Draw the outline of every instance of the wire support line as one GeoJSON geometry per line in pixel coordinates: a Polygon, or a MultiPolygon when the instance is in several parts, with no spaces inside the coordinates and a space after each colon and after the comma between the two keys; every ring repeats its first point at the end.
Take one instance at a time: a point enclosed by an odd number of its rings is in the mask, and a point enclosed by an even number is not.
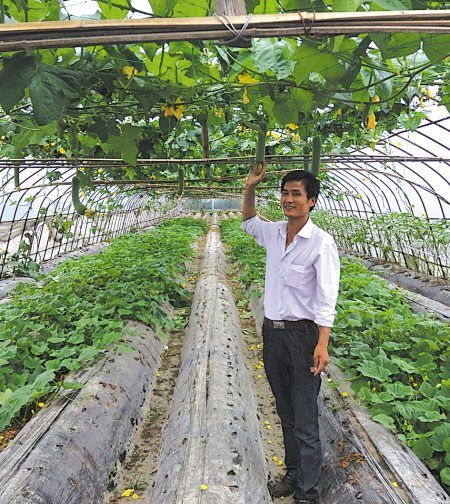
{"type": "Polygon", "coordinates": [[[233,39],[222,42],[223,44],[227,44],[231,45],[242,40],[247,43],[250,39],[243,36],[252,18],[253,14],[248,14],[244,23],[240,30],[235,27],[229,17],[225,15],[218,15],[214,14],[214,16],[229,30],[235,35],[233,39]]]}
{"type": "MultiPolygon", "coordinates": [[[[352,154],[329,154],[321,157],[322,162],[326,163],[341,162],[425,162],[450,163],[450,158],[442,157],[426,156],[373,155],[365,154],[360,155],[352,154]]],[[[148,165],[169,165],[176,164],[180,165],[211,164],[234,164],[254,161],[254,156],[237,156],[235,157],[183,158],[149,158],[137,160],[137,166],[148,165]]],[[[2,167],[9,168],[18,163],[22,166],[38,168],[52,166],[65,167],[59,165],[67,165],[67,168],[73,168],[77,162],[74,158],[54,159],[41,159],[35,160],[14,158],[7,160],[0,160],[0,170],[2,167]]],[[[78,160],[79,165],[83,167],[93,167],[116,166],[120,168],[129,167],[122,159],[100,158],[84,158],[78,160]]],[[[312,155],[266,155],[266,161],[272,163],[291,163],[300,162],[311,160],[312,155]]]]}

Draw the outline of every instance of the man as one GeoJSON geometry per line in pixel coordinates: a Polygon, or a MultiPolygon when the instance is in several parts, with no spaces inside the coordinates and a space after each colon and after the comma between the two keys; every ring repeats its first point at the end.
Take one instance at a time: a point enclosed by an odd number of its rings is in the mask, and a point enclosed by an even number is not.
{"type": "Polygon", "coordinates": [[[243,207],[243,229],[267,250],[264,303],[265,313],[263,328],[264,349],[263,356],[266,374],[276,401],[276,409],[281,421],[284,440],[286,473],[285,478],[268,487],[273,497],[280,497],[294,494],[294,503],[318,504],[318,493],[316,489],[322,468],[322,458],[319,431],[317,400],[321,382],[321,373],[329,362],[328,345],[330,332],[334,321],[340,270],[338,252],[333,237],[313,224],[308,215],[316,203],[320,189],[319,181],[310,173],[300,170],[291,171],[281,181],[281,205],[288,222],[264,222],[257,217],[255,203],[255,189],[264,177],[266,167],[264,162],[259,176],[252,167],[246,182],[243,207]]]}

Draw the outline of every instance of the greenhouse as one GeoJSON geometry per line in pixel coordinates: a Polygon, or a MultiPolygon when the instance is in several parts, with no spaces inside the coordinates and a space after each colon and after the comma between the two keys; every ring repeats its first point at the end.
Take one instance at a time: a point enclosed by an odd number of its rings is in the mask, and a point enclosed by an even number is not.
{"type": "MultiPolygon", "coordinates": [[[[444,1],[418,0],[42,0],[0,1],[0,504],[109,504],[137,500],[151,504],[295,504],[442,504],[450,502],[450,245],[450,5],[444,1]],[[310,439],[297,418],[289,425],[270,368],[274,353],[267,326],[281,342],[287,333],[318,335],[310,365],[318,392],[317,409],[300,404],[302,418],[318,420],[320,435],[317,480],[304,492],[313,462],[310,439]],[[313,317],[270,317],[271,281],[287,283],[279,298],[283,310],[292,305],[291,290],[305,306],[316,306],[305,279],[310,263],[292,266],[289,279],[281,262],[294,250],[309,250],[306,224],[335,248],[335,275],[328,260],[325,278],[316,264],[313,283],[329,293],[340,272],[335,313],[330,324],[313,317]],[[283,239],[279,271],[275,271],[272,252],[257,233],[248,230],[255,224],[266,231],[278,229],[277,240],[283,239]],[[291,234],[302,196],[299,184],[309,205],[301,226],[291,234]],[[326,363],[316,352],[332,324],[326,363]],[[300,458],[293,465],[287,432],[294,432],[300,458]],[[320,195],[311,197],[306,181],[320,182],[320,195]]],[[[307,386],[289,391],[289,401],[297,405],[307,386]]],[[[291,346],[288,353],[299,367],[300,357],[291,346]]],[[[306,349],[309,339],[294,344],[306,349]]]]}

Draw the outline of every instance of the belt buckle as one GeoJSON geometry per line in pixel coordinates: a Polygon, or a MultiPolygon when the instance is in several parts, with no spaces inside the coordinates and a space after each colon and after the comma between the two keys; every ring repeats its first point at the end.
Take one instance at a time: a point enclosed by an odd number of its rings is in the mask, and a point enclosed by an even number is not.
{"type": "Polygon", "coordinates": [[[276,329],[284,329],[285,325],[283,321],[273,321],[273,328],[276,329]]]}

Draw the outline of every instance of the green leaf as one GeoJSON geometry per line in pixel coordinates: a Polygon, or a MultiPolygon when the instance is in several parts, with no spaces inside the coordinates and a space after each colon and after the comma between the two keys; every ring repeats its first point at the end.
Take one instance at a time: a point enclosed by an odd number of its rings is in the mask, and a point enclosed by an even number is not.
{"type": "Polygon", "coordinates": [[[446,438],[450,437],[450,423],[446,422],[434,429],[434,432],[430,439],[432,445],[435,451],[443,452],[445,451],[444,446],[444,442],[446,438]]]}
{"type": "Polygon", "coordinates": [[[128,0],[114,0],[114,4],[113,6],[111,0],[100,0],[99,4],[103,19],[122,19],[126,18],[129,11],[129,4],[128,0]]]}
{"type": "Polygon", "coordinates": [[[57,129],[57,125],[55,121],[43,126],[36,126],[30,122],[28,126],[19,132],[20,133],[14,137],[14,144],[16,148],[21,149],[25,148],[29,146],[42,144],[42,143],[46,137],[56,134],[57,129]]]}
{"type": "Polygon", "coordinates": [[[395,424],[393,418],[384,414],[381,413],[376,415],[373,418],[373,420],[383,425],[390,430],[395,432],[396,429],[395,424]]]}
{"type": "Polygon", "coordinates": [[[313,110],[314,102],[314,96],[311,92],[301,89],[292,89],[292,96],[294,99],[296,107],[298,110],[306,115],[313,110]]]}
{"type": "Polygon", "coordinates": [[[372,3],[375,4],[382,8],[386,10],[411,10],[412,6],[411,5],[411,0],[376,0],[376,1],[372,3]]]}
{"type": "Polygon", "coordinates": [[[304,43],[294,52],[293,59],[298,61],[293,72],[296,83],[300,83],[308,80],[312,72],[316,72],[322,75],[327,80],[332,82],[338,80],[344,75],[346,71],[345,67],[335,55],[323,52],[306,43],[304,43]]]}
{"type": "Polygon", "coordinates": [[[16,105],[24,96],[25,90],[35,71],[35,62],[33,56],[28,56],[23,53],[19,53],[14,55],[11,59],[4,61],[2,70],[0,73],[0,104],[7,114],[15,104],[16,105]]]}
{"type": "Polygon", "coordinates": [[[85,386],[82,383],[74,381],[70,382],[66,381],[64,381],[61,383],[61,387],[64,389],[73,390],[78,390],[83,388],[85,386]]]}
{"type": "Polygon", "coordinates": [[[424,438],[421,438],[413,441],[412,449],[417,456],[421,459],[424,460],[431,458],[434,452],[433,448],[428,440],[424,438]]]}
{"type": "Polygon", "coordinates": [[[207,16],[210,11],[210,4],[205,0],[198,0],[194,3],[189,0],[179,0],[175,3],[173,17],[192,17],[196,16],[200,17],[207,16]]]}
{"type": "Polygon", "coordinates": [[[280,125],[285,125],[291,123],[297,123],[298,119],[298,113],[297,109],[292,107],[292,100],[290,104],[288,100],[283,100],[279,99],[274,105],[272,111],[276,119],[280,125]]]}
{"type": "Polygon", "coordinates": [[[363,375],[372,378],[376,379],[377,381],[384,382],[388,380],[391,373],[380,365],[374,362],[370,361],[363,361],[357,368],[363,375]]]}
{"type": "Polygon", "coordinates": [[[411,386],[404,385],[401,381],[397,381],[396,382],[386,385],[386,390],[396,398],[401,398],[410,397],[414,395],[414,392],[411,386]]]}
{"type": "Polygon", "coordinates": [[[139,155],[139,150],[136,144],[142,135],[143,131],[141,128],[128,124],[122,126],[122,136],[109,136],[109,143],[113,151],[120,152],[123,160],[127,163],[133,166],[136,164],[138,153],[139,155]]]}
{"type": "Polygon", "coordinates": [[[172,15],[174,5],[176,4],[177,0],[149,0],[153,13],[158,16],[167,17],[172,15]]]}
{"type": "Polygon", "coordinates": [[[435,396],[437,392],[437,389],[431,384],[427,381],[424,381],[418,390],[420,393],[426,397],[431,398],[435,396]]]}
{"type": "Polygon", "coordinates": [[[367,387],[362,387],[358,390],[357,394],[361,399],[367,402],[374,404],[379,404],[383,402],[378,396],[378,394],[371,392],[371,390],[367,387]]]}
{"type": "Polygon", "coordinates": [[[355,12],[358,8],[360,6],[361,2],[360,0],[331,0],[330,2],[333,12],[355,12]]]}
{"type": "Polygon", "coordinates": [[[33,114],[38,125],[44,125],[60,118],[69,102],[78,97],[78,87],[82,77],[78,72],[54,66],[40,63],[36,68],[36,71],[29,85],[30,92],[30,96],[33,106],[33,114]]]}
{"type": "Polygon", "coordinates": [[[432,422],[439,422],[445,420],[445,416],[444,416],[440,413],[436,411],[425,411],[418,416],[418,420],[425,423],[432,422]]]}
{"type": "Polygon", "coordinates": [[[273,71],[278,80],[288,77],[291,74],[294,64],[291,60],[291,56],[293,49],[292,44],[285,40],[263,39],[252,39],[252,51],[254,55],[254,63],[259,72],[263,73],[269,70],[273,71]]]}
{"type": "Polygon", "coordinates": [[[416,53],[421,48],[421,38],[420,34],[408,33],[380,34],[371,34],[370,36],[380,50],[382,55],[383,59],[390,59],[402,57],[416,53]]]}
{"type": "Polygon", "coordinates": [[[408,374],[413,374],[418,372],[418,370],[416,366],[415,366],[410,362],[406,360],[395,355],[391,356],[391,361],[398,365],[399,369],[403,371],[408,374]]]}
{"type": "Polygon", "coordinates": [[[442,481],[444,485],[450,486],[450,467],[444,467],[440,472],[439,474],[442,481]]]}
{"type": "Polygon", "coordinates": [[[435,62],[441,60],[446,57],[450,55],[450,34],[431,34],[422,36],[423,44],[423,49],[427,57],[431,62],[435,62]]]}
{"type": "Polygon", "coordinates": [[[9,400],[13,394],[13,392],[11,389],[7,388],[2,392],[0,390],[0,406],[2,406],[6,404],[9,400]]]}

